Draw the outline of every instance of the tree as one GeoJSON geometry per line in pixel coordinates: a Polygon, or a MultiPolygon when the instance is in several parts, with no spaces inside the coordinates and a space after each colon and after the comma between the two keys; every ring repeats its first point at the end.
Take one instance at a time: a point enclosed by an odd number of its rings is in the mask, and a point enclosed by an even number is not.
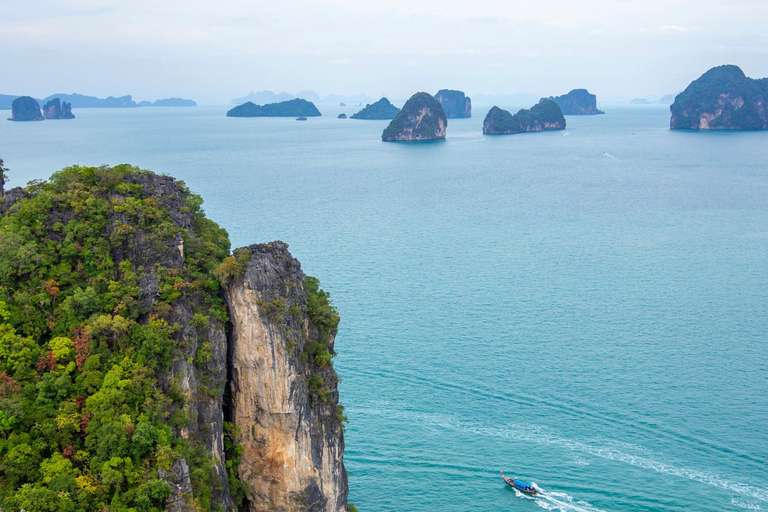
{"type": "Polygon", "coordinates": [[[1,196],[4,192],[4,187],[7,180],[8,179],[7,172],[9,172],[9,169],[4,166],[4,163],[2,158],[0,158],[0,194],[1,196]]]}

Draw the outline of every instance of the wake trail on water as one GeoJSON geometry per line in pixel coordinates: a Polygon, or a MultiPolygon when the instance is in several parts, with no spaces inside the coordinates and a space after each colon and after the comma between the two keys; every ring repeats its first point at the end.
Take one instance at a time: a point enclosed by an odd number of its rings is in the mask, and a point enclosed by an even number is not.
{"type": "Polygon", "coordinates": [[[445,145],[467,144],[470,143],[482,142],[487,140],[489,139],[483,138],[481,139],[477,139],[464,141],[456,142],[449,142],[445,145]]]}
{"type": "Polygon", "coordinates": [[[533,483],[540,493],[535,496],[529,496],[515,489],[515,495],[519,498],[534,500],[537,505],[545,510],[565,512],[605,512],[601,509],[597,508],[585,501],[580,501],[565,493],[561,492],[548,492],[538,486],[537,484],[533,483]]]}
{"type": "Polygon", "coordinates": [[[414,422],[419,422],[433,428],[442,428],[487,437],[495,437],[508,440],[554,446],[575,452],[588,454],[593,456],[642,468],[662,474],[683,478],[741,495],[741,497],[768,503],[768,488],[759,487],[725,478],[715,474],[692,468],[683,467],[655,458],[648,452],[640,454],[628,452],[626,444],[610,445],[603,438],[585,442],[560,436],[557,432],[547,427],[530,424],[508,424],[504,426],[490,426],[474,422],[466,422],[442,415],[389,410],[385,413],[391,417],[402,417],[414,422]]]}

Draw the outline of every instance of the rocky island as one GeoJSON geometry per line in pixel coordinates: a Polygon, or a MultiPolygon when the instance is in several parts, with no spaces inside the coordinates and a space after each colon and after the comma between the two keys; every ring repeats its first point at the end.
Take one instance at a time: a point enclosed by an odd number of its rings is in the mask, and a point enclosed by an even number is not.
{"type": "Polygon", "coordinates": [[[71,94],[66,94],[60,93],[49,96],[41,101],[44,103],[53,99],[58,98],[63,102],[69,103],[74,108],[129,108],[138,107],[137,103],[133,100],[131,95],[116,97],[110,96],[104,99],[75,93],[71,94]]]}
{"type": "Polygon", "coordinates": [[[345,113],[342,113],[337,116],[338,119],[347,119],[347,117],[345,113]]]}
{"type": "Polygon", "coordinates": [[[66,102],[61,102],[59,98],[55,98],[44,104],[42,112],[44,119],[74,119],[75,117],[72,113],[71,108],[72,110],[71,104],[66,102]]]}
{"type": "Polygon", "coordinates": [[[153,102],[151,106],[158,107],[193,107],[198,105],[194,100],[179,98],[167,98],[165,99],[159,99],[153,102]]]}
{"type": "Polygon", "coordinates": [[[445,139],[446,135],[447,119],[442,107],[433,96],[425,92],[420,92],[413,95],[404,105],[382,134],[382,141],[421,141],[445,139]]]}
{"type": "Polygon", "coordinates": [[[435,96],[435,98],[442,106],[447,118],[471,118],[471,99],[465,95],[462,91],[442,89],[435,96]]]}
{"type": "Polygon", "coordinates": [[[747,77],[739,67],[734,65],[725,65],[712,68],[694,81],[681,93],[675,99],[670,108],[671,114],[670,129],[707,130],[768,130],[768,78],[754,79],[747,77]]]}
{"type": "Polygon", "coordinates": [[[590,93],[585,89],[575,89],[564,95],[547,98],[557,103],[564,115],[592,115],[603,114],[605,113],[597,108],[596,95],[590,93]]]}
{"type": "Polygon", "coordinates": [[[351,119],[376,120],[390,120],[394,118],[400,110],[395,106],[385,97],[372,104],[368,104],[360,111],[350,116],[351,119]]]}
{"type": "Polygon", "coordinates": [[[558,104],[554,100],[543,99],[530,109],[522,109],[513,115],[507,111],[495,106],[489,111],[484,120],[483,129],[483,134],[511,134],[527,132],[536,132],[548,130],[561,130],[566,128],[566,121],[558,104]]]}
{"type": "Polygon", "coordinates": [[[332,359],[339,315],[316,279],[306,276],[283,242],[253,245],[231,251],[227,233],[202,213],[202,200],[173,178],[123,165],[112,167],[70,167],[54,174],[49,181],[9,190],[0,196],[0,426],[0,483],[0,510],[132,510],[181,512],[216,511],[347,512],[348,487],[344,462],[343,416],[332,359]]]}
{"type": "Polygon", "coordinates": [[[29,96],[22,96],[13,100],[12,105],[12,117],[7,120],[11,121],[41,121],[44,119],[38,101],[29,96]]]}
{"type": "Polygon", "coordinates": [[[227,112],[226,117],[310,117],[322,115],[315,105],[311,102],[300,98],[295,98],[290,100],[277,103],[263,105],[257,105],[251,102],[246,103],[233,108],[227,112]]]}

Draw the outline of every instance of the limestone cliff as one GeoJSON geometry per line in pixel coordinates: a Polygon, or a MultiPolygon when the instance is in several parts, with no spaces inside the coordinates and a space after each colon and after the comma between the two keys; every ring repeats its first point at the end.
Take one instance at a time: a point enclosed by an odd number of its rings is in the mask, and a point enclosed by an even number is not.
{"type": "Polygon", "coordinates": [[[75,117],[72,113],[71,108],[71,104],[66,102],[61,102],[59,98],[55,98],[45,103],[43,107],[43,115],[44,119],[74,119],[75,117]]]}
{"type": "Polygon", "coordinates": [[[603,114],[605,113],[597,108],[597,104],[596,95],[592,94],[586,89],[575,89],[564,95],[553,97],[549,97],[548,99],[555,101],[561,109],[564,115],[590,115],[603,114]]]}
{"type": "Polygon", "coordinates": [[[27,96],[23,96],[15,99],[12,103],[12,117],[7,120],[11,121],[38,121],[43,119],[39,104],[34,98],[27,96]]]}
{"type": "Polygon", "coordinates": [[[292,257],[282,242],[254,245],[236,251],[237,257],[249,260],[244,274],[230,283],[225,292],[232,328],[230,363],[231,408],[228,416],[241,433],[238,442],[244,447],[238,474],[248,490],[244,511],[311,511],[344,512],[347,504],[347,476],[343,462],[344,445],[341,410],[338,405],[337,376],[330,362],[338,317],[329,319],[317,310],[318,293],[322,303],[322,292],[312,289],[297,260],[292,257]]]}
{"type": "Polygon", "coordinates": [[[510,134],[528,132],[536,132],[548,130],[558,130],[565,129],[566,121],[559,106],[553,100],[543,99],[530,109],[522,109],[513,115],[507,111],[495,106],[489,111],[484,120],[483,129],[483,134],[510,134]]]}
{"type": "Polygon", "coordinates": [[[768,130],[768,79],[755,80],[745,76],[739,67],[732,65],[714,67],[694,81],[681,93],[676,97],[674,102],[670,107],[671,114],[670,129],[713,130],[768,130]]]}
{"type": "Polygon", "coordinates": [[[442,106],[447,118],[471,118],[471,99],[466,96],[464,92],[456,90],[452,90],[442,89],[435,96],[435,98],[442,106]]]}
{"type": "Polygon", "coordinates": [[[444,110],[438,101],[427,92],[418,92],[407,101],[382,134],[382,141],[423,141],[445,139],[446,135],[447,119],[444,110]]]}

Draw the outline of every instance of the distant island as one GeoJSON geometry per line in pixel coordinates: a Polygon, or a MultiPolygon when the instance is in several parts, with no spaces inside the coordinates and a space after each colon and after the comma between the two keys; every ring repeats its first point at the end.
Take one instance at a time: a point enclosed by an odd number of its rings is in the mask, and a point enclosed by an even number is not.
{"type": "Polygon", "coordinates": [[[338,119],[347,119],[347,117],[345,113],[342,113],[337,116],[338,119]]]}
{"type": "Polygon", "coordinates": [[[399,111],[399,109],[395,106],[385,97],[371,104],[368,104],[360,111],[350,116],[351,119],[374,120],[390,120],[395,118],[399,111]]]}
{"type": "Polygon", "coordinates": [[[514,115],[507,111],[495,106],[489,111],[484,120],[483,129],[483,134],[510,134],[528,132],[536,132],[548,130],[561,130],[566,128],[566,122],[560,107],[554,100],[543,99],[530,109],[522,109],[514,115]]]}
{"type": "Polygon", "coordinates": [[[382,141],[421,141],[445,139],[446,135],[447,119],[443,108],[435,98],[426,92],[417,92],[403,106],[382,134],[382,141]]]}
{"type": "Polygon", "coordinates": [[[50,99],[43,107],[42,112],[44,119],[74,119],[75,117],[72,113],[72,107],[70,103],[65,102],[61,102],[59,98],[50,99]]]}
{"type": "Polygon", "coordinates": [[[175,98],[167,98],[165,99],[159,99],[153,102],[151,106],[158,107],[193,107],[198,105],[195,101],[189,99],[175,98]]]}
{"type": "Polygon", "coordinates": [[[647,105],[652,104],[652,102],[646,98],[635,98],[631,100],[630,99],[630,104],[639,105],[647,105]]]}
{"type": "Polygon", "coordinates": [[[346,96],[335,94],[330,94],[321,99],[319,95],[313,91],[309,90],[300,91],[295,95],[284,92],[277,93],[268,90],[257,92],[251,91],[247,96],[233,99],[231,103],[234,105],[240,105],[249,101],[255,104],[261,105],[281,102],[297,98],[303,99],[318,104],[337,105],[341,103],[348,103],[353,104],[374,101],[365,94],[359,94],[355,96],[346,96]]]}
{"type": "Polygon", "coordinates": [[[435,98],[442,106],[447,118],[471,118],[471,99],[465,95],[462,91],[442,89],[435,96],[435,98]]]}
{"type": "Polygon", "coordinates": [[[557,103],[564,115],[591,115],[604,114],[604,112],[598,109],[596,105],[596,95],[590,93],[585,89],[575,89],[566,94],[555,97],[547,98],[557,103]]]}
{"type": "Polygon", "coordinates": [[[670,129],[707,130],[768,130],[768,78],[754,79],[747,77],[739,67],[734,65],[723,65],[711,69],[695,80],[681,93],[676,97],[674,102],[670,107],[671,114],[670,129]]]}
{"type": "Polygon", "coordinates": [[[69,103],[74,108],[127,108],[138,107],[137,103],[133,100],[131,95],[116,97],[109,96],[105,99],[73,93],[75,94],[54,94],[43,99],[41,103],[45,103],[55,98],[59,98],[63,102],[69,103]]]}
{"type": "Polygon", "coordinates": [[[29,96],[21,96],[13,100],[12,105],[12,117],[7,120],[11,121],[41,121],[44,119],[38,101],[29,96]]]}
{"type": "Polygon", "coordinates": [[[277,103],[262,105],[257,105],[251,102],[246,103],[233,108],[227,112],[226,117],[310,117],[322,115],[315,105],[311,102],[299,98],[295,98],[290,100],[277,103]]]}

